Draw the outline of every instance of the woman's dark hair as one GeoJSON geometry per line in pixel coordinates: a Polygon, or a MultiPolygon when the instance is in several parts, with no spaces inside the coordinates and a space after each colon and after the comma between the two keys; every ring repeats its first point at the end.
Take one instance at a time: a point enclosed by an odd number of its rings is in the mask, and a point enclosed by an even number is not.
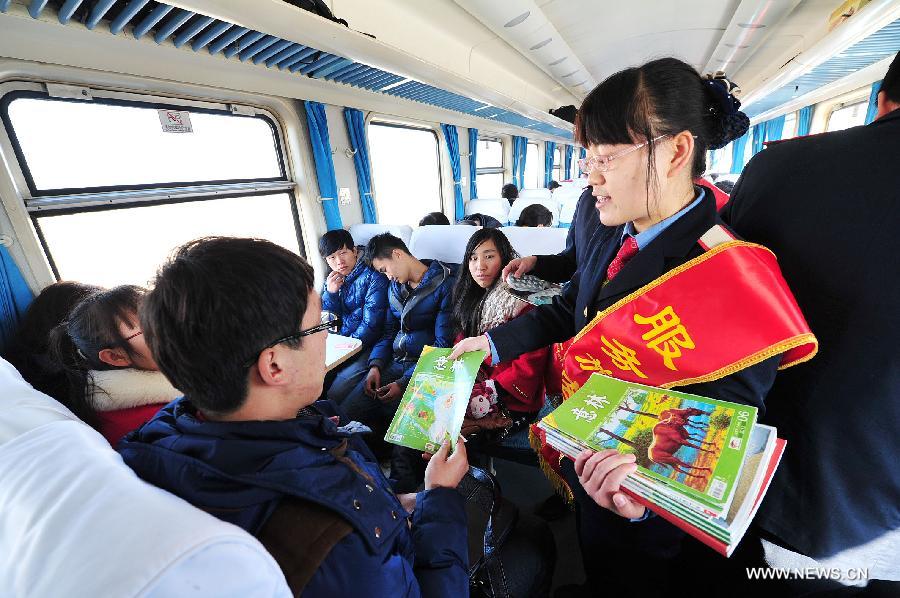
{"type": "Polygon", "coordinates": [[[517,198],[519,194],[518,189],[514,183],[508,183],[503,186],[501,192],[501,197],[509,200],[513,200],[517,198]]]}
{"type": "Polygon", "coordinates": [[[463,333],[465,337],[476,336],[480,333],[478,328],[481,315],[481,303],[488,290],[481,287],[474,280],[469,270],[469,263],[473,254],[480,245],[487,241],[493,241],[498,251],[503,268],[517,256],[508,239],[498,228],[484,228],[475,232],[470,238],[466,247],[462,263],[459,269],[453,290],[453,316],[455,328],[463,333]]]}
{"type": "Polygon", "coordinates": [[[547,208],[540,204],[531,204],[523,209],[515,225],[523,227],[534,227],[543,226],[548,227],[552,225],[553,219],[553,213],[547,208]]]}
{"type": "Polygon", "coordinates": [[[135,285],[123,285],[107,290],[98,290],[88,295],[72,309],[66,321],[59,324],[50,333],[48,351],[49,360],[64,373],[67,381],[65,396],[55,397],[88,424],[96,427],[96,417],[88,399],[94,390],[90,370],[101,370],[124,369],[99,360],[99,352],[104,349],[118,348],[124,350],[131,357],[134,353],[119,331],[119,322],[134,322],[146,290],[135,285]]]}
{"type": "Polygon", "coordinates": [[[68,389],[67,379],[62,369],[48,358],[48,349],[51,331],[62,322],[66,320],[74,307],[87,296],[100,290],[99,287],[71,281],[63,281],[54,283],[44,288],[34,299],[29,306],[4,356],[35,389],[57,399],[66,396],[68,389]]]}
{"type": "MultiPolygon", "coordinates": [[[[673,135],[688,130],[695,138],[691,177],[696,178],[706,170],[706,150],[723,147],[746,132],[749,125],[748,117],[738,110],[740,103],[730,93],[732,86],[725,78],[704,79],[689,65],[675,58],[664,58],[649,62],[641,66],[623,70],[607,78],[589,93],[578,112],[575,125],[576,140],[583,147],[594,145],[637,144],[665,135],[673,135]]],[[[647,164],[647,199],[649,212],[650,187],[658,184],[653,166],[655,158],[655,144],[650,143],[647,164]]]]}
{"type": "Polygon", "coordinates": [[[444,213],[440,212],[431,212],[422,218],[419,222],[419,226],[434,225],[449,225],[450,222],[448,218],[444,213]]]}
{"type": "Polygon", "coordinates": [[[343,229],[337,229],[326,232],[319,240],[318,247],[320,255],[323,259],[336,252],[344,248],[351,250],[354,249],[354,241],[350,233],[343,229]]]}

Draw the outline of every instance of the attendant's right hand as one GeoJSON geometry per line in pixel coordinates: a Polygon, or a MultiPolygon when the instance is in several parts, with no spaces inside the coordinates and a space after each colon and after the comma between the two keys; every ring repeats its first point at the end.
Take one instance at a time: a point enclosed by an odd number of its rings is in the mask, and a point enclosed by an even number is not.
{"type": "Polygon", "coordinates": [[[326,280],[326,288],[329,293],[337,293],[343,284],[344,280],[344,276],[343,276],[336,271],[332,271],[328,276],[326,280]]]}
{"type": "Polygon", "coordinates": [[[537,263],[537,256],[526,256],[528,257],[518,258],[511,260],[503,270],[501,275],[503,280],[506,281],[510,274],[518,278],[520,278],[534,269],[537,263]]]}
{"type": "Polygon", "coordinates": [[[431,455],[425,472],[425,489],[428,490],[439,487],[456,488],[469,469],[464,439],[460,436],[457,441],[455,451],[449,455],[450,447],[449,439],[444,441],[437,453],[431,455]]]}
{"type": "Polygon", "coordinates": [[[380,386],[380,371],[378,367],[371,367],[367,375],[364,386],[364,391],[366,395],[372,398],[376,398],[376,391],[380,386]]]}
{"type": "Polygon", "coordinates": [[[485,335],[475,337],[469,337],[457,342],[448,358],[454,360],[459,358],[465,353],[476,351],[485,351],[487,354],[484,361],[489,361],[491,357],[490,343],[485,335]]]}

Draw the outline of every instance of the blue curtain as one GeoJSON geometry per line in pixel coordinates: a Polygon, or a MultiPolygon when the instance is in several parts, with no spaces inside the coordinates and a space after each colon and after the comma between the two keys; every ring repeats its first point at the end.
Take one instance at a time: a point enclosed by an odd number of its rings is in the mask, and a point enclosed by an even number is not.
{"type": "Polygon", "coordinates": [[[785,116],[783,115],[766,122],[766,141],[776,141],[782,138],[785,120],[785,116]]]}
{"type": "Polygon", "coordinates": [[[527,148],[527,138],[519,136],[513,136],[513,183],[521,190],[524,186],[525,161],[527,148]]]}
{"type": "Polygon", "coordinates": [[[865,125],[874,121],[877,111],[877,97],[881,87],[882,81],[878,81],[873,83],[871,88],[867,110],[865,121],[865,125]]]}
{"type": "Polygon", "coordinates": [[[364,223],[377,223],[377,216],[372,194],[371,175],[371,164],[369,158],[365,127],[365,120],[362,111],[351,108],[344,108],[344,116],[351,145],[351,149],[355,152],[354,159],[363,218],[364,223]]]}
{"type": "MultiPolygon", "coordinates": [[[[586,150],[583,146],[579,151],[579,159],[583,159],[586,158],[586,150]]],[[[579,166],[579,178],[583,173],[583,172],[579,166]]]]}
{"type": "Polygon", "coordinates": [[[813,115],[814,106],[810,105],[804,107],[799,110],[797,118],[798,119],[797,136],[804,136],[810,133],[813,115]]]}
{"type": "Polygon", "coordinates": [[[732,159],[731,174],[740,174],[744,165],[745,161],[744,157],[748,139],[748,134],[746,133],[732,142],[732,159]]]}
{"type": "Polygon", "coordinates": [[[764,123],[760,123],[753,126],[752,130],[753,136],[751,151],[751,157],[763,149],[765,140],[766,124],[764,123]]]}
{"type": "Polygon", "coordinates": [[[19,324],[33,297],[31,292],[20,271],[5,246],[0,245],[0,350],[5,350],[13,337],[19,324]]]}
{"type": "Polygon", "coordinates": [[[545,144],[545,165],[544,187],[547,188],[553,178],[553,171],[555,156],[556,143],[548,141],[545,144]]]}
{"type": "Polygon", "coordinates": [[[457,128],[453,125],[441,124],[441,128],[444,135],[449,154],[454,185],[455,209],[455,219],[460,220],[465,217],[464,210],[465,212],[464,202],[461,187],[461,172],[460,157],[457,128]]]}
{"type": "Polygon", "coordinates": [[[565,172],[564,179],[572,179],[571,168],[573,156],[573,149],[574,149],[572,145],[565,145],[565,160],[564,164],[565,172]]]}
{"type": "Polygon", "coordinates": [[[320,197],[326,222],[327,229],[331,230],[343,228],[342,222],[338,206],[337,185],[335,176],[325,108],[320,102],[304,101],[308,124],[310,141],[314,158],[320,197]]]}
{"type": "Polygon", "coordinates": [[[469,181],[470,199],[476,199],[478,195],[477,190],[477,152],[478,130],[473,128],[468,128],[468,135],[469,157],[469,181]]]}

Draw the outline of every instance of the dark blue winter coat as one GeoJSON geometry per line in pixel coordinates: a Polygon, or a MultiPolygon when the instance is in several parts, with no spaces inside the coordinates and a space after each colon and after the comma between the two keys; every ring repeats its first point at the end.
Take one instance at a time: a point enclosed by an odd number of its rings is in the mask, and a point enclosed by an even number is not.
{"type": "Polygon", "coordinates": [[[402,506],[379,468],[379,464],[359,436],[342,431],[326,416],[336,414],[333,404],[321,400],[314,405],[315,414],[284,421],[217,422],[199,420],[191,403],[183,397],[167,405],[149,422],[125,438],[117,447],[124,460],[141,478],[217,515],[256,536],[283,496],[298,497],[330,509],[353,527],[353,532],[343,538],[331,550],[303,591],[303,596],[323,597],[365,595],[370,597],[463,596],[468,594],[466,518],[462,496],[454,489],[441,488],[420,492],[409,528],[402,506]],[[370,475],[368,480],[330,454],[346,438],[350,444],[344,455],[370,475]]]}
{"type": "Polygon", "coordinates": [[[388,293],[389,309],[385,323],[384,335],[371,351],[368,365],[383,368],[392,359],[405,363],[405,375],[396,381],[404,388],[412,375],[416,363],[424,346],[449,347],[454,343],[454,332],[452,318],[452,291],[454,280],[449,267],[438,260],[433,260],[418,286],[410,291],[406,285],[391,281],[388,293]]]}
{"type": "Polygon", "coordinates": [[[362,341],[364,351],[369,349],[383,337],[385,317],[388,305],[387,298],[388,280],[384,275],[374,270],[359,259],[353,269],[347,276],[337,293],[328,292],[327,283],[322,292],[322,309],[338,315],[342,318],[341,335],[357,338],[362,341]]]}

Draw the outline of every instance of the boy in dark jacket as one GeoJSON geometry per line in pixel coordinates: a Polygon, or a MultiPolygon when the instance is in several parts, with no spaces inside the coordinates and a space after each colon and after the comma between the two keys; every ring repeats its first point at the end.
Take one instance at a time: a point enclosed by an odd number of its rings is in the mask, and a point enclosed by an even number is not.
{"type": "Polygon", "coordinates": [[[326,232],[319,241],[319,252],[332,271],[328,276],[321,295],[323,312],[329,312],[341,318],[340,335],[359,339],[362,343],[362,350],[354,359],[344,364],[326,378],[327,399],[341,401],[365,376],[368,371],[367,366],[371,349],[383,337],[385,316],[387,309],[387,277],[369,267],[361,257],[361,248],[354,247],[353,238],[347,230],[338,229],[326,232]]]}
{"type": "Polygon", "coordinates": [[[118,445],[124,460],[145,480],[171,492],[225,521],[238,525],[258,538],[279,564],[294,596],[349,596],[364,592],[372,596],[447,596],[468,595],[467,554],[463,498],[454,488],[468,469],[463,443],[449,458],[446,445],[429,461],[424,490],[416,496],[412,522],[364,442],[347,428],[330,401],[318,401],[324,376],[326,326],[321,323],[319,298],[313,288],[313,270],[302,258],[272,243],[259,239],[207,238],[184,244],[160,271],[142,307],[141,322],[146,341],[165,376],[186,393],[118,445]]]}

